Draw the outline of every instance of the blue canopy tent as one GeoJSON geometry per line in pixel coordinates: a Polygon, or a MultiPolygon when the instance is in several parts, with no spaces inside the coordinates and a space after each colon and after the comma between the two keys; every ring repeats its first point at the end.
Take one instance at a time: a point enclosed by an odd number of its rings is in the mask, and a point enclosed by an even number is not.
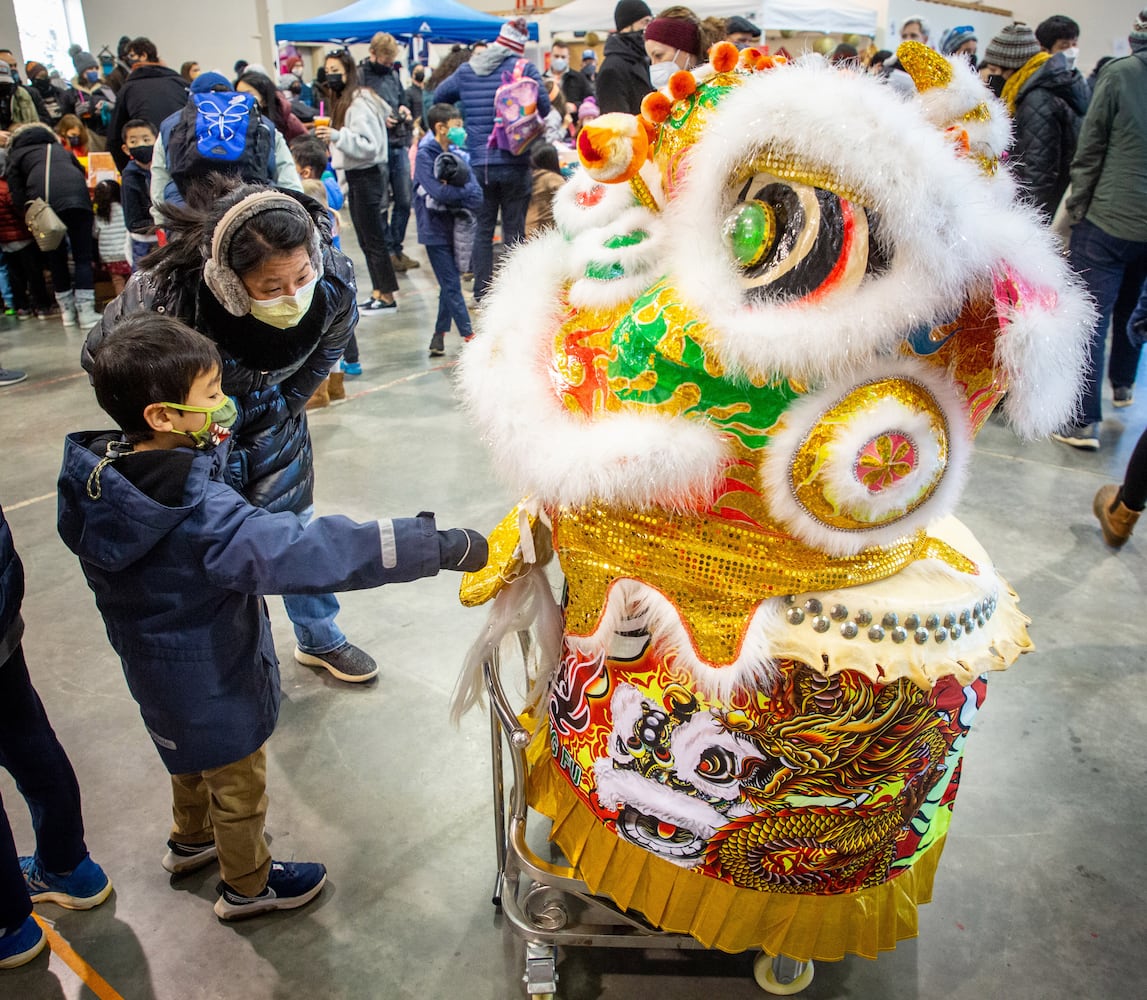
{"type": "MultiPolygon", "coordinates": [[[[275,25],[275,38],[280,43],[315,43],[334,42],[346,44],[368,42],[376,32],[385,31],[398,38],[418,36],[429,42],[449,43],[454,42],[468,43],[482,40],[493,41],[505,19],[482,13],[453,0],[359,0],[346,7],[305,21],[275,25]]],[[[530,23],[530,39],[537,39],[537,24],[530,23]]]]}

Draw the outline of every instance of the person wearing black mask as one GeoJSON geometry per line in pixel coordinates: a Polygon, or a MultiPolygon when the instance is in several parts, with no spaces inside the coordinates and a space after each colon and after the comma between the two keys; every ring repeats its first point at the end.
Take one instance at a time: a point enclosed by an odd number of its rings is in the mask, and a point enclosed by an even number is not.
{"type": "Polygon", "coordinates": [[[31,97],[24,88],[14,82],[11,70],[7,63],[0,59],[0,129],[7,131],[20,124],[40,121],[31,97]]]}
{"type": "Polygon", "coordinates": [[[29,61],[26,65],[30,86],[40,97],[43,102],[46,115],[42,120],[54,128],[65,115],[74,114],[76,99],[74,90],[57,88],[53,83],[46,66],[36,61],[29,61]]]}
{"type": "Polygon", "coordinates": [[[21,79],[20,62],[12,50],[7,48],[0,48],[0,61],[8,64],[13,82],[15,86],[22,89],[32,101],[36,112],[35,121],[48,121],[47,113],[43,100],[37,91],[32,87],[22,83],[21,79]]]}
{"type": "Polygon", "coordinates": [[[640,111],[642,98],[653,89],[649,77],[649,59],[644,48],[644,29],[652,19],[652,13],[645,0],[621,0],[615,7],[614,16],[617,33],[608,38],[604,47],[604,60],[597,76],[597,103],[602,113],[621,112],[637,115],[640,111]]]}

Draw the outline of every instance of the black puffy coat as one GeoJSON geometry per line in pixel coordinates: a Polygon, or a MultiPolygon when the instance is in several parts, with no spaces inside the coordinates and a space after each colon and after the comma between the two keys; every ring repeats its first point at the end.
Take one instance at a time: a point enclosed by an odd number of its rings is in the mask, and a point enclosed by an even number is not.
{"type": "Polygon", "coordinates": [[[85,209],[91,213],[92,207],[86,173],[73,154],[60,144],[55,133],[47,125],[37,124],[21,129],[13,135],[9,144],[6,170],[13,206],[22,215],[27,202],[44,196],[47,159],[50,155],[52,166],[47,200],[57,213],[75,209],[85,209]]]}
{"type": "Polygon", "coordinates": [[[122,148],[123,141],[122,132],[123,126],[132,119],[142,119],[151,123],[158,133],[159,126],[168,116],[184,107],[188,98],[188,83],[177,72],[165,66],[147,64],[136,67],[119,90],[107,131],[108,147],[118,169],[122,171],[130,159],[122,148]]]}
{"type": "Polygon", "coordinates": [[[609,35],[604,46],[604,59],[597,74],[596,89],[596,100],[601,113],[620,112],[639,114],[643,97],[653,89],[649,76],[650,63],[644,48],[643,34],[638,31],[609,35]]]}
{"type": "Polygon", "coordinates": [[[1010,154],[1011,169],[1027,196],[1049,220],[1053,217],[1070,181],[1070,169],[1082,123],[1090,98],[1087,82],[1080,72],[1069,66],[1063,54],[1057,54],[1043,64],[1018,92],[1014,117],[1014,141],[1010,154]]]}
{"type": "Polygon", "coordinates": [[[178,318],[216,342],[223,360],[222,391],[235,398],[239,412],[232,434],[233,445],[225,478],[254,505],[276,512],[288,510],[298,513],[313,504],[313,455],[305,414],[306,402],[340,358],[358,320],[353,263],[330,245],[329,221],[325,209],[305,196],[286,191],[306,205],[323,235],[324,272],[316,288],[313,304],[300,325],[281,332],[248,316],[236,317],[226,312],[203,282],[200,269],[159,282],[148,270],[134,272],[122,293],[106,307],[100,322],[89,332],[80,363],[90,372],[94,351],[121,317],[141,311],[163,312],[178,318]]]}

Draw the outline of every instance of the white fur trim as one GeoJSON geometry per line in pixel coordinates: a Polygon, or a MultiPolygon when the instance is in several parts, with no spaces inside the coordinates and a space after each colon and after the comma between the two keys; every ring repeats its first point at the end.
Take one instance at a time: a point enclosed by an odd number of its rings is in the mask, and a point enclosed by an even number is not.
{"type": "Polygon", "coordinates": [[[890,359],[852,377],[809,394],[794,402],[782,415],[778,427],[774,429],[762,463],[763,488],[772,514],[793,534],[818,550],[837,555],[850,555],[874,545],[889,544],[951,511],[963,489],[970,447],[970,433],[963,405],[946,377],[922,363],[904,359],[890,359]],[[931,495],[913,510],[904,512],[938,472],[939,450],[926,415],[915,413],[893,398],[884,398],[866,413],[856,414],[847,427],[839,426],[822,470],[838,507],[849,507],[858,519],[869,515],[877,523],[898,510],[905,513],[891,522],[857,530],[841,529],[818,520],[794,497],[791,482],[791,462],[808,435],[825,413],[856,387],[876,379],[904,379],[921,385],[935,400],[944,415],[948,440],[948,463],[931,495]],[[917,467],[899,483],[873,495],[854,475],[855,457],[870,439],[887,431],[902,431],[914,441],[917,449],[917,467]]]}
{"type": "Polygon", "coordinates": [[[1044,291],[1044,302],[1022,303],[1004,315],[1001,333],[995,344],[995,363],[1007,374],[1008,386],[1003,411],[1017,432],[1024,438],[1042,437],[1074,422],[1082,387],[1080,375],[1087,369],[1090,333],[1099,318],[1081,280],[1051,246],[1031,246],[1019,266],[1013,264],[1011,269],[1044,291]]]}
{"type": "MultiPolygon", "coordinates": [[[[966,59],[959,55],[946,58],[952,69],[952,80],[948,86],[931,88],[919,94],[917,98],[927,118],[941,129],[954,126],[965,130],[973,147],[996,158],[1010,146],[1012,135],[1011,119],[1004,104],[993,95],[966,59]],[[990,116],[987,122],[974,119],[965,120],[963,116],[980,104],[986,105],[990,116]]],[[[1008,177],[1005,171],[998,171],[996,178],[1008,177]]]]}
{"type": "Polygon", "coordinates": [[[578,169],[574,174],[555,194],[553,205],[555,223],[560,231],[570,239],[590,229],[609,225],[620,215],[635,204],[634,195],[627,184],[606,184],[596,181],[583,169],[578,169]],[[597,186],[602,189],[601,200],[595,204],[587,206],[578,203],[578,195],[589,195],[597,186]]]}
{"type": "Polygon", "coordinates": [[[551,380],[553,340],[562,318],[561,292],[564,269],[562,237],[555,231],[516,249],[484,302],[478,321],[480,334],[467,348],[459,367],[460,385],[478,424],[485,432],[501,474],[519,493],[536,495],[543,504],[579,504],[602,498],[627,505],[689,508],[709,499],[727,460],[726,446],[720,433],[705,422],[653,413],[598,414],[592,422],[565,409],[551,380]]]}
{"type": "Polygon", "coordinates": [[[625,211],[607,226],[582,232],[571,242],[566,259],[570,277],[574,281],[569,290],[569,299],[572,305],[593,308],[604,308],[630,301],[652,284],[661,260],[661,247],[657,235],[661,230],[654,213],[640,205],[625,211]],[[592,265],[607,266],[618,263],[625,271],[624,277],[608,279],[589,277],[585,270],[592,265]],[[649,235],[641,242],[631,246],[609,248],[604,245],[611,238],[628,235],[640,229],[649,235]]]}

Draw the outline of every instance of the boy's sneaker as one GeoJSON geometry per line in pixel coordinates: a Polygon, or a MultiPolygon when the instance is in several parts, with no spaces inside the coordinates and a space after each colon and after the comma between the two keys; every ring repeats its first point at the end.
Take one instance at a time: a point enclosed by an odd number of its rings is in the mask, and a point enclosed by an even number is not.
{"type": "Polygon", "coordinates": [[[364,651],[348,642],[337,649],[322,653],[309,653],[296,646],[295,661],[305,665],[325,668],[337,679],[350,683],[358,683],[370,680],[378,674],[378,666],[372,657],[364,651]]]}
{"type": "Polygon", "coordinates": [[[217,859],[218,851],[214,841],[191,845],[181,844],[169,839],[167,843],[168,850],[161,863],[164,869],[174,875],[186,874],[205,867],[217,859]]]}
{"type": "Polygon", "coordinates": [[[1051,437],[1060,442],[1082,450],[1098,451],[1100,447],[1098,423],[1074,426],[1060,433],[1053,433],[1051,437]]]}
{"type": "Polygon", "coordinates": [[[32,916],[28,916],[20,926],[14,930],[0,935],[0,969],[16,968],[29,962],[44,949],[47,941],[43,931],[32,916]]]}
{"type": "Polygon", "coordinates": [[[34,317],[33,310],[24,308],[26,309],[16,309],[16,316],[18,320],[28,320],[34,317]]]}
{"type": "Polygon", "coordinates": [[[17,384],[26,380],[27,376],[25,372],[21,371],[4,369],[0,366],[0,387],[17,384]]]}
{"type": "Polygon", "coordinates": [[[365,302],[360,304],[359,309],[363,312],[396,312],[398,308],[397,300],[393,300],[389,303],[384,301],[380,298],[372,298],[365,302]]]}
{"type": "Polygon", "coordinates": [[[1131,406],[1134,400],[1133,393],[1133,387],[1114,387],[1113,392],[1113,405],[1117,408],[1121,408],[1131,406]]]}
{"type": "Polygon", "coordinates": [[[429,344],[429,356],[434,357],[440,357],[445,355],[444,338],[444,334],[440,333],[434,333],[429,344]]]}
{"type": "Polygon", "coordinates": [[[340,367],[343,373],[348,376],[361,376],[363,372],[362,366],[360,362],[348,362],[344,360],[340,362],[340,367]]]}
{"type": "Polygon", "coordinates": [[[80,910],[90,909],[105,901],[112,891],[111,881],[99,865],[86,856],[72,872],[65,874],[47,872],[36,856],[19,858],[19,860],[29,894],[33,902],[52,902],[69,909],[80,910]]]}
{"type": "Polygon", "coordinates": [[[219,918],[226,921],[242,920],[275,910],[293,909],[303,906],[319,894],[326,880],[326,870],[324,865],[317,863],[285,863],[272,861],[266,888],[260,895],[252,897],[239,895],[224,882],[219,883],[219,899],[215,902],[214,910],[219,918]]]}

